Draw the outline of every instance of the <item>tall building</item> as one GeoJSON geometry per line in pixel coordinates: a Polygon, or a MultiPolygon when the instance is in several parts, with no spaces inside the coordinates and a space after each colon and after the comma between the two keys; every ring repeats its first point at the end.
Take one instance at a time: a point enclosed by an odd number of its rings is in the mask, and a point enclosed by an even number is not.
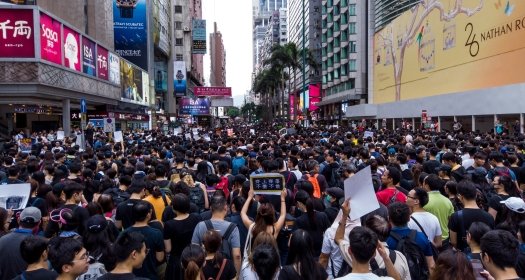
{"type": "Polygon", "coordinates": [[[322,65],[323,80],[322,85],[323,96],[322,101],[317,104],[321,109],[320,114],[321,119],[330,122],[338,122],[344,118],[346,107],[366,103],[368,90],[367,83],[367,63],[368,51],[367,36],[368,32],[367,21],[368,1],[350,0],[335,1],[331,0],[323,0],[322,15],[322,54],[323,58],[322,65]]]}
{"type": "Polygon", "coordinates": [[[284,45],[288,42],[288,31],[287,12],[287,8],[280,8],[272,13],[272,15],[269,20],[269,24],[267,25],[264,40],[260,50],[258,60],[263,63],[271,57],[272,48],[275,44],[284,45]]]}
{"type": "Polygon", "coordinates": [[[310,107],[310,85],[320,85],[322,80],[321,71],[321,37],[322,29],[321,22],[322,18],[321,9],[321,0],[290,0],[288,9],[289,31],[289,42],[295,43],[299,51],[303,49],[308,50],[305,55],[300,57],[299,62],[303,65],[304,73],[302,69],[297,69],[295,73],[292,73],[289,82],[291,90],[290,95],[294,95],[290,99],[291,103],[290,108],[291,110],[290,117],[295,120],[298,115],[307,115],[310,107]]]}
{"type": "Polygon", "coordinates": [[[225,87],[226,85],[226,54],[222,38],[222,34],[217,29],[217,24],[218,23],[214,22],[214,32],[210,34],[210,58],[211,62],[210,81],[210,86],[225,87]]]}

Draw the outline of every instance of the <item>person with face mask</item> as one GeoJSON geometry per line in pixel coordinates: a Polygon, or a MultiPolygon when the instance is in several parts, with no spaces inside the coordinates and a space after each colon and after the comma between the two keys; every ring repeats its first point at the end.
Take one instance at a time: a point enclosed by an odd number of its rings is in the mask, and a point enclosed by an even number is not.
{"type": "Polygon", "coordinates": [[[341,188],[335,187],[327,189],[325,199],[324,197],[325,208],[324,212],[328,218],[330,222],[330,224],[333,223],[340,210],[340,202],[341,198],[344,198],[344,192],[341,188]]]}

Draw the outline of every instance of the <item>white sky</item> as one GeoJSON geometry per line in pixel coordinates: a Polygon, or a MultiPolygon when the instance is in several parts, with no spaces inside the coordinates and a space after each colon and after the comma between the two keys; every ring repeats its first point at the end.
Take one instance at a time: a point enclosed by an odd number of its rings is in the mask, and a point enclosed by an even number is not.
{"type": "Polygon", "coordinates": [[[252,59],[252,1],[248,0],[203,0],[202,3],[203,12],[202,17],[206,20],[207,26],[207,44],[208,52],[204,57],[204,76],[207,84],[209,83],[210,71],[209,40],[209,33],[213,33],[213,23],[217,21],[217,28],[222,34],[226,52],[226,86],[232,87],[232,94],[235,106],[242,106],[244,94],[251,89],[252,59]]]}

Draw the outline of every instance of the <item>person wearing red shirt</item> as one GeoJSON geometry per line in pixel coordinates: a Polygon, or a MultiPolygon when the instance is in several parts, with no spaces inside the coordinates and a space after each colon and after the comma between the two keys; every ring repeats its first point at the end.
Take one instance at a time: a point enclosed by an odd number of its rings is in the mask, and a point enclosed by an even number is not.
{"type": "Polygon", "coordinates": [[[391,203],[396,202],[400,202],[405,203],[407,199],[406,195],[407,191],[398,186],[401,179],[401,172],[397,169],[393,167],[388,167],[386,171],[383,174],[381,178],[382,183],[385,188],[375,194],[378,200],[378,201],[387,206],[391,203]]]}

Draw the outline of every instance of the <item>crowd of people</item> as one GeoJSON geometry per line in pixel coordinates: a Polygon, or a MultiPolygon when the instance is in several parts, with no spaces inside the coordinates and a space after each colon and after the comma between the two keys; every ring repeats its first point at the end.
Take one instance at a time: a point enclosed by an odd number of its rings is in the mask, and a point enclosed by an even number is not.
{"type": "Polygon", "coordinates": [[[34,132],[31,151],[20,151],[17,140],[27,137],[21,133],[0,148],[0,189],[10,184],[29,184],[28,204],[22,209],[0,209],[0,280],[67,279],[160,279],[259,279],[263,280],[310,279],[466,279],[525,279],[525,160],[525,137],[519,134],[468,132],[459,131],[429,132],[406,130],[335,128],[316,126],[280,130],[277,124],[239,124],[223,129],[186,128],[170,134],[159,131],[128,131],[123,133],[123,141],[115,143],[111,136],[92,128],[85,149],[80,149],[73,136],[58,140],[54,132],[34,132]],[[365,168],[370,168],[372,185],[380,208],[357,219],[351,219],[352,198],[345,198],[344,188],[363,188],[371,185],[346,185],[344,181],[365,168]],[[284,177],[285,188],[276,195],[258,195],[249,181],[252,175],[278,173],[284,177]]]}

